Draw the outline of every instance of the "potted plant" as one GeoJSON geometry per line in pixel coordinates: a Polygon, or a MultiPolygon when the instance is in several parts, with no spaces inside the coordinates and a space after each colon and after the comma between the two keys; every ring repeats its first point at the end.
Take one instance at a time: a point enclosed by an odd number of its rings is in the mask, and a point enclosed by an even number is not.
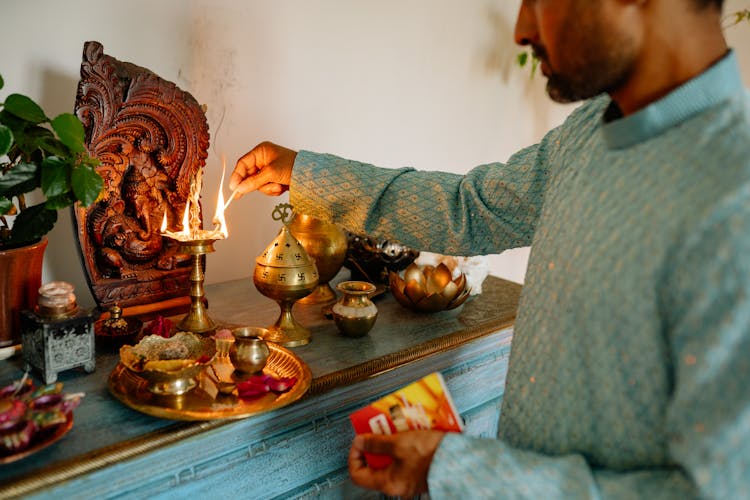
{"type": "MultiPolygon", "coordinates": [[[[57,211],[78,202],[86,206],[94,202],[102,191],[103,181],[94,168],[99,162],[88,155],[84,142],[85,136],[81,122],[72,113],[63,113],[52,119],[48,118],[40,106],[28,97],[20,94],[10,94],[0,105],[0,348],[16,343],[20,336],[18,330],[18,314],[24,309],[34,306],[41,281],[41,268],[47,233],[52,229],[57,220],[57,211]]],[[[0,75],[0,90],[5,85],[0,75]]]]}

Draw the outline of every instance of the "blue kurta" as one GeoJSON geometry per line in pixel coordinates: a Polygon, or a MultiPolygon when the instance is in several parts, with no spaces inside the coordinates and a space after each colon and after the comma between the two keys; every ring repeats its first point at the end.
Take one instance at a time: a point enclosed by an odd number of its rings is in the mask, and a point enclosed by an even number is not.
{"type": "Polygon", "coordinates": [[[518,152],[507,162],[478,166],[466,175],[374,167],[328,155],[299,152],[291,185],[291,202],[299,211],[340,224],[355,232],[387,235],[413,247],[454,255],[494,254],[511,247],[531,245],[529,264],[517,319],[497,441],[448,434],[436,453],[428,476],[431,497],[629,498],[634,496],[687,498],[696,495],[724,498],[750,497],[750,97],[743,86],[733,52],[705,72],[633,115],[607,122],[603,117],[611,101],[605,95],[587,102],[536,145],[518,152]]]}

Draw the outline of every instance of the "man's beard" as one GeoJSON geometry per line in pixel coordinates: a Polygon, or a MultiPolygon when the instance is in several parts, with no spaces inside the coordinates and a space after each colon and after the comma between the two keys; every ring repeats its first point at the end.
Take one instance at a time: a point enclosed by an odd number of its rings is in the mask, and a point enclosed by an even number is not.
{"type": "Polygon", "coordinates": [[[585,56],[568,48],[569,56],[563,69],[550,67],[545,48],[541,46],[533,46],[534,55],[541,61],[546,61],[549,71],[546,90],[550,98],[554,101],[562,103],[568,103],[588,99],[605,92],[610,92],[620,87],[628,79],[633,59],[630,45],[627,40],[621,40],[616,43],[600,43],[596,40],[589,40],[584,46],[588,48],[588,52],[585,56]]]}
{"type": "Polygon", "coordinates": [[[550,98],[554,101],[560,103],[570,103],[587,99],[595,96],[603,92],[598,85],[595,85],[593,81],[580,80],[567,78],[562,75],[553,73],[549,77],[546,84],[546,90],[550,98]]]}

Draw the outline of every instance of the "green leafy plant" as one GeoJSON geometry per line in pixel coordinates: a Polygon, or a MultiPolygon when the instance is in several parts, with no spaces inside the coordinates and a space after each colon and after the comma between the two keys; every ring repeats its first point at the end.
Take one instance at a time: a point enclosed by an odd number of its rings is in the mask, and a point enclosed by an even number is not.
{"type": "MultiPolygon", "coordinates": [[[[82,123],[72,113],[63,113],[52,119],[48,118],[40,106],[28,97],[20,94],[9,94],[0,105],[0,203],[0,250],[24,246],[38,241],[52,229],[57,220],[57,211],[78,202],[87,207],[97,199],[102,191],[103,181],[95,169],[98,161],[88,155],[84,143],[85,135],[82,123]],[[27,205],[27,195],[39,188],[45,200],[33,205],[27,205]],[[11,222],[10,216],[16,216],[11,222]]],[[[0,75],[0,90],[5,85],[0,75]]]]}
{"type": "Polygon", "coordinates": [[[750,9],[742,9],[744,10],[739,10],[731,14],[727,17],[728,23],[725,27],[733,26],[741,23],[746,22],[750,23],[750,9]]]}
{"type": "Polygon", "coordinates": [[[536,71],[540,61],[531,51],[525,51],[517,54],[516,61],[519,67],[524,67],[528,64],[530,67],[530,77],[533,77],[536,71]]]}

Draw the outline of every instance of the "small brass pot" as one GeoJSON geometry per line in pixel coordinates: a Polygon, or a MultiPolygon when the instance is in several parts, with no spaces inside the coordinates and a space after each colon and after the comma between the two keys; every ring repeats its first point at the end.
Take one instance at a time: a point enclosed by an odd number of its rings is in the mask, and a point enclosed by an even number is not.
{"type": "Polygon", "coordinates": [[[230,359],[236,370],[249,374],[261,372],[266,365],[270,352],[269,347],[263,337],[269,333],[267,329],[258,327],[242,327],[235,328],[232,332],[236,340],[229,353],[230,359]]]}
{"type": "Polygon", "coordinates": [[[374,325],[378,312],[376,305],[368,298],[377,288],[372,283],[361,281],[345,281],[337,284],[337,289],[344,294],[332,308],[332,315],[337,326],[343,335],[351,337],[360,337],[366,335],[374,325]]]}

